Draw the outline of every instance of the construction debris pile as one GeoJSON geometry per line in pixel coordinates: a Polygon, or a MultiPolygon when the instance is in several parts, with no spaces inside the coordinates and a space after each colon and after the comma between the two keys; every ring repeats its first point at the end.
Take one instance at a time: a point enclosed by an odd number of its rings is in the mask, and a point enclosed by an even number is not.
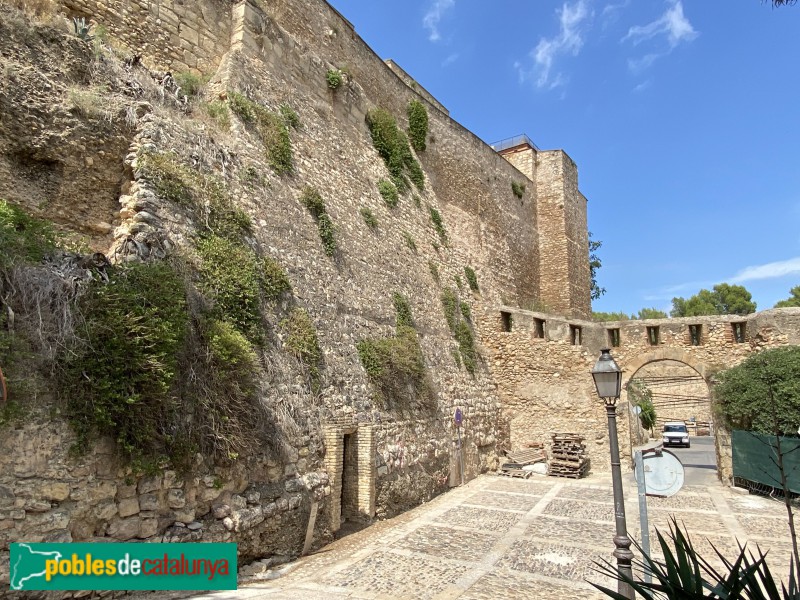
{"type": "Polygon", "coordinates": [[[513,477],[520,477],[526,479],[536,472],[543,474],[547,471],[545,465],[547,458],[546,452],[542,443],[529,443],[527,448],[506,453],[509,461],[501,466],[500,474],[513,477]],[[540,466],[536,463],[542,463],[540,466]]]}

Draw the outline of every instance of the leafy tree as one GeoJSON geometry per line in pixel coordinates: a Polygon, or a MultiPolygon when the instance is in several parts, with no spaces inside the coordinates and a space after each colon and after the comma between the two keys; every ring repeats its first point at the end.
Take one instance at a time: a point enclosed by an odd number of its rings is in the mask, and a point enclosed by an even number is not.
{"type": "Polygon", "coordinates": [[[790,499],[791,495],[788,487],[785,457],[788,453],[783,445],[781,436],[793,435],[800,420],[800,345],[768,350],[752,355],[741,364],[719,374],[718,383],[713,390],[716,408],[728,427],[757,432],[774,438],[774,442],[767,443],[771,457],[780,474],[780,483],[787,512],[793,552],[793,569],[795,574],[800,575],[800,559],[792,505],[790,499]]]}
{"type": "Polygon", "coordinates": [[[628,399],[632,404],[641,408],[639,416],[640,421],[644,429],[650,430],[656,425],[656,412],[652,400],[652,392],[643,380],[637,379],[632,379],[627,386],[628,399]]]}
{"type": "Polygon", "coordinates": [[[773,399],[777,407],[778,433],[794,435],[800,423],[800,345],[767,350],[751,356],[741,364],[720,373],[714,391],[716,408],[728,427],[772,435],[775,431],[772,407],[773,399]]]}
{"type": "Polygon", "coordinates": [[[648,319],[661,319],[668,318],[667,313],[661,310],[654,308],[644,308],[639,310],[638,315],[637,313],[636,318],[641,320],[648,319]]]}
{"type": "Polygon", "coordinates": [[[602,312],[592,311],[592,320],[598,322],[614,321],[618,321],[629,320],[630,317],[624,312],[602,312]]]}
{"type": "Polygon", "coordinates": [[[756,303],[752,301],[752,294],[743,286],[723,283],[714,286],[712,291],[702,289],[696,295],[686,299],[680,297],[672,298],[673,308],[670,313],[674,317],[735,314],[742,315],[749,314],[756,311],[756,303]]]}
{"type": "Polygon", "coordinates": [[[791,297],[787,299],[779,301],[775,306],[775,308],[800,307],[800,286],[794,286],[790,291],[791,297]]]}
{"type": "Polygon", "coordinates": [[[797,0],[772,0],[772,3],[773,7],[777,7],[787,5],[785,6],[790,6],[795,4],[797,0]]]}
{"type": "Polygon", "coordinates": [[[589,234],[589,262],[591,281],[591,299],[596,300],[606,293],[606,289],[599,286],[597,282],[597,272],[602,265],[601,259],[599,257],[596,253],[598,249],[602,246],[602,242],[598,240],[593,240],[591,231],[589,234]]]}

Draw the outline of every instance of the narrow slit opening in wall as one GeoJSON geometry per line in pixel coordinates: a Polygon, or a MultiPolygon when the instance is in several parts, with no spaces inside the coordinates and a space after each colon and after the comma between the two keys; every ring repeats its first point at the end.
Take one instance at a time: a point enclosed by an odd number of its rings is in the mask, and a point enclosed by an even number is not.
{"type": "Polygon", "coordinates": [[[503,332],[511,332],[513,323],[512,316],[510,312],[501,311],[501,323],[503,332]]]}
{"type": "Polygon", "coordinates": [[[698,325],[689,325],[690,342],[692,346],[698,346],[702,344],[702,325],[696,324],[698,325]]]}
{"type": "Polygon", "coordinates": [[[574,325],[570,325],[570,336],[572,345],[582,345],[582,327],[574,325]]]}
{"type": "Polygon", "coordinates": [[[534,318],[534,322],[533,335],[534,338],[543,339],[545,336],[545,320],[536,318],[534,318]]]}
{"type": "Polygon", "coordinates": [[[616,328],[608,329],[608,341],[610,347],[620,347],[620,329],[616,328]]]}
{"type": "Polygon", "coordinates": [[[745,343],[746,326],[746,322],[734,322],[730,324],[732,328],[733,339],[735,343],[745,343]]]}
{"type": "Polygon", "coordinates": [[[355,520],[358,515],[358,478],[359,478],[356,434],[345,434],[343,437],[343,450],[341,504],[341,519],[342,523],[355,520]]]}
{"type": "Polygon", "coordinates": [[[659,326],[648,326],[647,331],[648,343],[654,346],[659,344],[659,326]]]}

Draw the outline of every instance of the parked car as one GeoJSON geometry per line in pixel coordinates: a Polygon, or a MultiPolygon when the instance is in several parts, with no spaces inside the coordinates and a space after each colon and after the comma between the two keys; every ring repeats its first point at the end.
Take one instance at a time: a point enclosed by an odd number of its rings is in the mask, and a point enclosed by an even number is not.
{"type": "Polygon", "coordinates": [[[689,433],[684,422],[668,422],[664,424],[662,441],[664,446],[671,446],[675,445],[680,446],[690,447],[689,433]]]}

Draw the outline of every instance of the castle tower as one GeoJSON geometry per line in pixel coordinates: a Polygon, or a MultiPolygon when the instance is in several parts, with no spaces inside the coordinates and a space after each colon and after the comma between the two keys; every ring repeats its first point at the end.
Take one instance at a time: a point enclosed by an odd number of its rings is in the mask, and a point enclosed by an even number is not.
{"type": "Polygon", "coordinates": [[[577,166],[563,150],[540,151],[527,136],[523,135],[494,145],[495,149],[531,181],[535,189],[537,220],[540,253],[539,276],[540,301],[546,311],[577,317],[589,318],[591,314],[590,290],[591,286],[588,253],[588,240],[586,198],[579,192],[577,166]]]}

